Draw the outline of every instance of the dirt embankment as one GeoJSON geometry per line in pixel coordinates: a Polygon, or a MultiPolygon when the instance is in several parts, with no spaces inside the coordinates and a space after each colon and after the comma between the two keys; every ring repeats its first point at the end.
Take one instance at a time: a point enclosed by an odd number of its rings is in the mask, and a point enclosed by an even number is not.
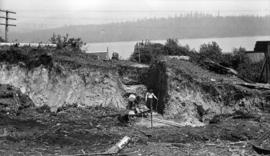
{"type": "Polygon", "coordinates": [[[143,102],[143,98],[147,88],[152,88],[159,99],[154,104],[154,109],[163,114],[168,118],[175,119],[188,125],[198,126],[211,120],[215,115],[224,114],[231,114],[237,111],[250,112],[254,111],[259,112],[259,108],[267,104],[267,100],[261,95],[260,91],[253,90],[236,85],[236,82],[243,82],[242,80],[231,75],[222,75],[211,72],[202,68],[195,64],[188,61],[173,59],[169,59],[156,62],[150,67],[125,61],[120,61],[116,62],[110,61],[95,60],[86,54],[69,51],[60,51],[48,49],[37,49],[9,48],[11,49],[1,50],[0,77],[0,84],[9,84],[21,90],[21,92],[29,96],[36,106],[48,105],[54,110],[64,105],[95,106],[114,107],[120,109],[124,109],[127,104],[126,99],[130,92],[139,94],[139,100],[143,102]]]}
{"type": "Polygon", "coordinates": [[[168,59],[156,63],[150,67],[154,73],[152,77],[150,77],[151,82],[156,82],[151,84],[159,98],[159,111],[164,113],[165,117],[178,120],[179,122],[183,122],[189,125],[198,126],[202,123],[208,123],[215,115],[226,114],[231,114],[238,111],[258,113],[261,112],[261,108],[267,104],[267,98],[263,96],[261,91],[254,89],[245,88],[236,84],[244,81],[232,75],[222,75],[214,73],[204,69],[197,65],[188,61],[173,59],[168,59]]]}
{"type": "Polygon", "coordinates": [[[128,62],[117,62],[94,60],[86,54],[73,54],[73,52],[62,52],[46,50],[40,50],[30,49],[31,52],[21,49],[10,49],[5,51],[1,50],[0,77],[0,84],[9,84],[20,89],[22,93],[28,95],[32,100],[36,106],[48,105],[54,110],[64,105],[77,104],[81,106],[94,106],[115,107],[119,109],[125,108],[127,103],[124,95],[133,92],[137,93],[142,96],[145,94],[146,88],[141,82],[139,74],[147,70],[147,67],[142,67],[134,65],[128,62]]]}

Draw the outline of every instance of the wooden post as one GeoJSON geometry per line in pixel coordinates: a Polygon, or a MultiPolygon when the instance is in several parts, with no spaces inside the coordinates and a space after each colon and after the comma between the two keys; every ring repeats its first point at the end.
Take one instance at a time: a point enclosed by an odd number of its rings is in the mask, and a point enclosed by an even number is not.
{"type": "Polygon", "coordinates": [[[266,58],[265,58],[262,69],[261,70],[260,74],[259,81],[263,81],[264,79],[263,80],[264,76],[263,78],[264,75],[265,67],[267,63],[267,62],[266,58]]]}
{"type": "Polygon", "coordinates": [[[107,52],[106,59],[106,60],[110,60],[109,53],[109,47],[107,47],[106,52],[107,52]]]}
{"type": "Polygon", "coordinates": [[[266,79],[267,83],[270,83],[270,74],[269,76],[270,62],[269,58],[270,56],[270,46],[268,43],[267,50],[267,63],[266,61],[267,69],[267,74],[266,79]]]}
{"type": "MultiPolygon", "coordinates": [[[[156,100],[156,112],[158,112],[158,100],[156,100]]],[[[158,99],[160,99],[159,96],[160,98],[160,93],[158,93],[158,99]]]]}
{"type": "Polygon", "coordinates": [[[8,42],[8,11],[6,11],[6,15],[5,24],[6,22],[5,29],[5,42],[8,42]]]}
{"type": "Polygon", "coordinates": [[[153,104],[153,99],[151,99],[150,104],[151,118],[151,128],[153,128],[153,115],[152,114],[153,110],[153,106],[152,102],[153,104]]]}
{"type": "Polygon", "coordinates": [[[139,63],[141,63],[141,49],[143,46],[143,40],[142,43],[139,43],[139,49],[138,47],[139,55],[139,63]]]}
{"type": "Polygon", "coordinates": [[[17,20],[15,18],[11,18],[10,19],[9,14],[15,14],[17,13],[12,11],[6,10],[1,10],[0,8],[0,12],[4,12],[5,14],[5,18],[4,16],[0,16],[0,18],[4,18],[5,19],[5,23],[0,23],[0,25],[4,25],[5,27],[5,42],[8,42],[8,27],[11,26],[17,26],[13,24],[9,24],[8,20],[17,20]]]}
{"type": "Polygon", "coordinates": [[[265,52],[265,60],[266,58],[265,62],[266,60],[265,69],[265,80],[267,84],[268,82],[268,77],[269,63],[269,57],[267,52],[265,52]]]}

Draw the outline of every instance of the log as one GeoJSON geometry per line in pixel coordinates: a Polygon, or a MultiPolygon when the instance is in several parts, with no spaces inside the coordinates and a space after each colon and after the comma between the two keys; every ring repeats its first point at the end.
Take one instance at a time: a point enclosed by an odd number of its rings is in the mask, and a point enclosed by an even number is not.
{"type": "Polygon", "coordinates": [[[204,61],[204,65],[206,65],[209,71],[210,70],[220,74],[229,74],[234,75],[246,82],[251,83],[252,83],[254,82],[250,80],[241,76],[242,75],[239,75],[237,71],[231,68],[223,66],[213,61],[208,59],[209,60],[204,61]]]}
{"type": "Polygon", "coordinates": [[[113,146],[104,153],[110,154],[114,154],[118,153],[130,142],[131,138],[127,136],[124,137],[118,142],[113,146]]]}
{"type": "Polygon", "coordinates": [[[255,83],[236,83],[236,85],[240,85],[251,89],[257,89],[266,90],[270,90],[270,84],[255,83]]]}
{"type": "Polygon", "coordinates": [[[83,152],[83,154],[79,154],[67,155],[59,155],[62,156],[92,156],[96,155],[94,156],[99,155],[113,155],[117,154],[128,144],[131,139],[130,137],[126,136],[124,137],[118,142],[113,146],[105,152],[101,153],[87,153],[83,152]]]}
{"type": "Polygon", "coordinates": [[[205,65],[208,66],[208,69],[218,73],[221,74],[229,74],[236,75],[237,77],[238,73],[235,69],[234,71],[234,69],[223,66],[211,60],[208,60],[204,61],[205,65]]]}

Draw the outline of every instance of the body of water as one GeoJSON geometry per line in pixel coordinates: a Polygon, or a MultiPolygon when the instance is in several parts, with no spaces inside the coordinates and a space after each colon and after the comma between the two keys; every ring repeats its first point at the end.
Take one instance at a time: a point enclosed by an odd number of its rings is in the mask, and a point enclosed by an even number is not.
{"type": "MultiPolygon", "coordinates": [[[[198,51],[200,47],[200,45],[214,41],[218,43],[224,53],[228,52],[232,52],[233,48],[237,48],[242,47],[246,48],[246,50],[253,50],[255,45],[256,41],[266,40],[270,40],[270,36],[252,36],[250,37],[239,37],[219,38],[208,38],[188,39],[179,39],[179,44],[184,45],[188,44],[190,48],[198,51]]],[[[132,53],[133,53],[135,44],[141,41],[125,41],[123,42],[114,42],[94,43],[90,43],[86,44],[83,49],[87,51],[88,53],[95,52],[107,51],[107,47],[109,51],[109,53],[110,57],[114,51],[115,52],[119,53],[120,57],[123,59],[128,59],[132,53]]],[[[150,42],[155,43],[160,43],[164,44],[167,40],[153,40],[150,42]]]]}

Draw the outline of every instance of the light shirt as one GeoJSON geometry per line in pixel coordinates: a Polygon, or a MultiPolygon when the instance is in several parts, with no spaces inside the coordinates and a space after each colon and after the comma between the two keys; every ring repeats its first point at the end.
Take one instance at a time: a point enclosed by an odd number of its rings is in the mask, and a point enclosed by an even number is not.
{"type": "Polygon", "coordinates": [[[153,98],[157,99],[157,97],[153,94],[155,93],[148,93],[147,91],[146,96],[146,100],[148,98],[152,99],[153,98]]]}

